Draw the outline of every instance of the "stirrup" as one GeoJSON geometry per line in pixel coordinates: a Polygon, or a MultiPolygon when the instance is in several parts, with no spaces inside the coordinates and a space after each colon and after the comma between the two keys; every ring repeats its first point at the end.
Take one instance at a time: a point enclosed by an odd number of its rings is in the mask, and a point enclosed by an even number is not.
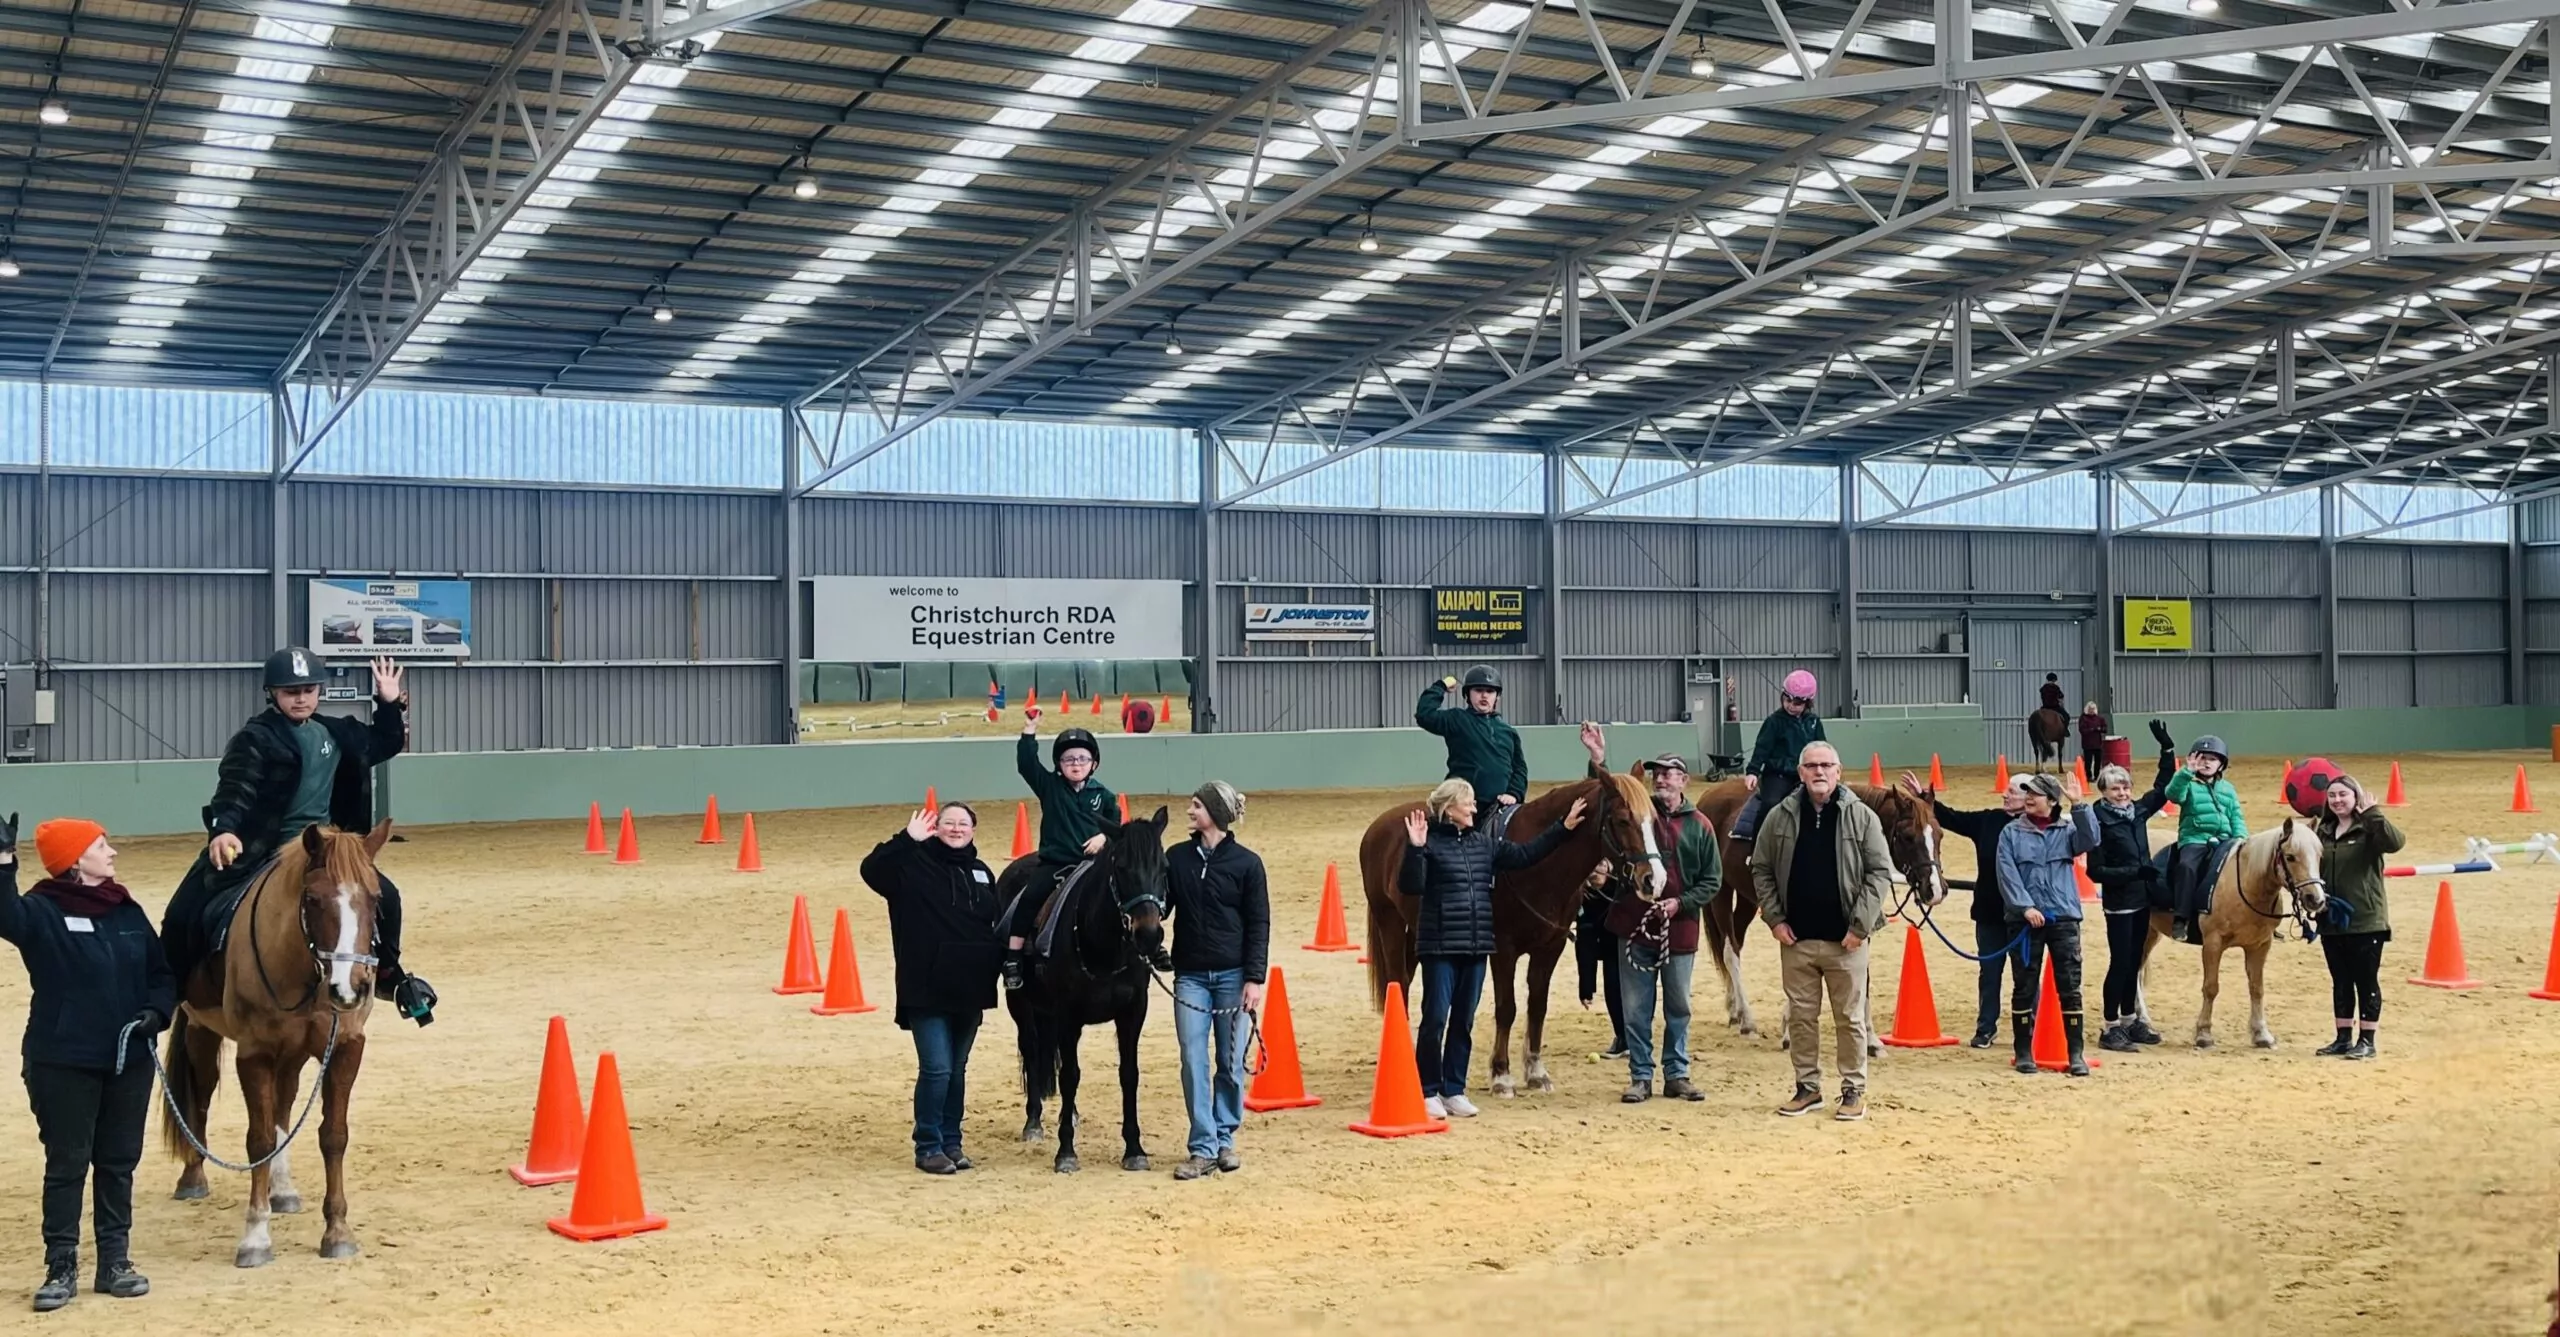
{"type": "Polygon", "coordinates": [[[405,973],[393,989],[393,1000],[399,1015],[423,1027],[434,1023],[433,1009],[440,1000],[434,988],[420,976],[405,973]]]}

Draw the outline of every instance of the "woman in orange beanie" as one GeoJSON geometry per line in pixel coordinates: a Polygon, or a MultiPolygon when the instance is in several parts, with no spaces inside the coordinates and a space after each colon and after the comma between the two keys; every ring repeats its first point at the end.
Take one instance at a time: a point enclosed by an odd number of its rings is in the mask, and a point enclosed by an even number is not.
{"type": "Polygon", "coordinates": [[[16,945],[30,974],[31,994],[22,1051],[25,1080],[46,1156],[41,1205],[46,1275],[32,1302],[38,1312],[62,1308],[77,1292],[81,1190],[95,1176],[96,1291],[121,1298],[144,1296],[150,1285],[128,1258],[132,1180],[141,1152],[154,1075],[147,1038],[165,1027],[176,1005],[175,985],[148,916],[114,878],[116,853],[99,823],[60,818],[39,825],[34,842],[46,876],[22,897],[16,888],[17,815],[0,822],[0,937],[16,945]]]}

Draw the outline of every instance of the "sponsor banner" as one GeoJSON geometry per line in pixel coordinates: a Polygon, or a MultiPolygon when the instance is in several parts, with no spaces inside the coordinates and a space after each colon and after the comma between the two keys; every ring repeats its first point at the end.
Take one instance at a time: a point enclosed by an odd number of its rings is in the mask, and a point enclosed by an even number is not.
{"type": "Polygon", "coordinates": [[[869,663],[1030,659],[1122,660],[1183,658],[1183,584],[1178,581],[829,576],[812,578],[812,657],[820,662],[869,663]]]}
{"type": "Polygon", "coordinates": [[[2192,602],[2186,599],[2146,599],[2124,598],[2122,602],[2122,649],[2129,651],[2189,651],[2193,650],[2192,602]]]}
{"type": "Polygon", "coordinates": [[[321,657],[339,659],[375,657],[467,659],[470,655],[470,582],[463,580],[425,580],[314,578],[308,582],[309,644],[321,657]]]}
{"type": "Polygon", "coordinates": [[[1434,645],[1525,645],[1528,641],[1527,590],[1519,587],[1434,587],[1431,591],[1431,640],[1434,645]]]}
{"type": "Polygon", "coordinates": [[[1377,619],[1373,604],[1330,604],[1247,603],[1244,610],[1244,637],[1249,641],[1323,640],[1374,641],[1377,619]]]}

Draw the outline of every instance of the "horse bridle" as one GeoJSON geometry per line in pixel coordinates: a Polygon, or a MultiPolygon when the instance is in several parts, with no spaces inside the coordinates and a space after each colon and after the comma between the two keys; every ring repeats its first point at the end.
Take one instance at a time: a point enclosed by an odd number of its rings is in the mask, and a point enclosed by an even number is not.
{"type": "Polygon", "coordinates": [[[2244,879],[2236,886],[2235,891],[2244,907],[2260,917],[2279,922],[2289,919],[2295,921],[2307,942],[2314,932],[2311,913],[2304,908],[2303,891],[2307,888],[2325,888],[2325,879],[2316,873],[2305,878],[2294,878],[2290,842],[2280,838],[2274,857],[2292,910],[2290,914],[2262,909],[2250,900],[2244,879]]]}
{"type": "MultiPolygon", "coordinates": [[[[270,995],[270,1001],[282,1010],[296,1014],[311,1008],[321,995],[331,966],[342,963],[370,968],[378,965],[378,956],[367,954],[324,950],[319,945],[309,923],[308,914],[311,898],[306,884],[298,899],[297,922],[307,951],[313,960],[313,973],[306,996],[291,1008],[284,1008],[280,995],[266,969],[264,958],[257,950],[253,935],[250,951],[262,984],[270,995]]],[[[250,924],[255,925],[267,878],[261,876],[252,893],[250,924]]],[[[363,1004],[360,998],[357,1004],[345,1007],[331,1003],[331,1012],[345,1013],[363,1004]]]]}

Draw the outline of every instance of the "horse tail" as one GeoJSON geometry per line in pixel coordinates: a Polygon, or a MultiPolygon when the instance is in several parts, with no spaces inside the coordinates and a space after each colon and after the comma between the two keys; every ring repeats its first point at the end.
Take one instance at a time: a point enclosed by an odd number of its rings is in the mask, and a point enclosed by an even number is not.
{"type": "Polygon", "coordinates": [[[1382,1011],[1388,984],[1408,982],[1413,967],[1404,958],[1406,935],[1402,916],[1393,908],[1372,898],[1367,906],[1368,944],[1368,973],[1373,1011],[1382,1011]]]}
{"type": "Polygon", "coordinates": [[[1037,1009],[1016,1001],[1012,1009],[1016,1021],[1021,1080],[1026,1098],[1044,1103],[1054,1098],[1057,1090],[1057,1063],[1056,1052],[1037,1009]]]}
{"type": "Polygon", "coordinates": [[[161,1135],[164,1148],[173,1158],[184,1160],[191,1151],[178,1111],[194,1108],[198,1102],[197,1091],[199,1080],[189,1049],[191,1023],[186,1009],[182,1005],[176,1011],[164,1040],[166,1056],[163,1063],[167,1095],[161,1113],[161,1135]]]}

